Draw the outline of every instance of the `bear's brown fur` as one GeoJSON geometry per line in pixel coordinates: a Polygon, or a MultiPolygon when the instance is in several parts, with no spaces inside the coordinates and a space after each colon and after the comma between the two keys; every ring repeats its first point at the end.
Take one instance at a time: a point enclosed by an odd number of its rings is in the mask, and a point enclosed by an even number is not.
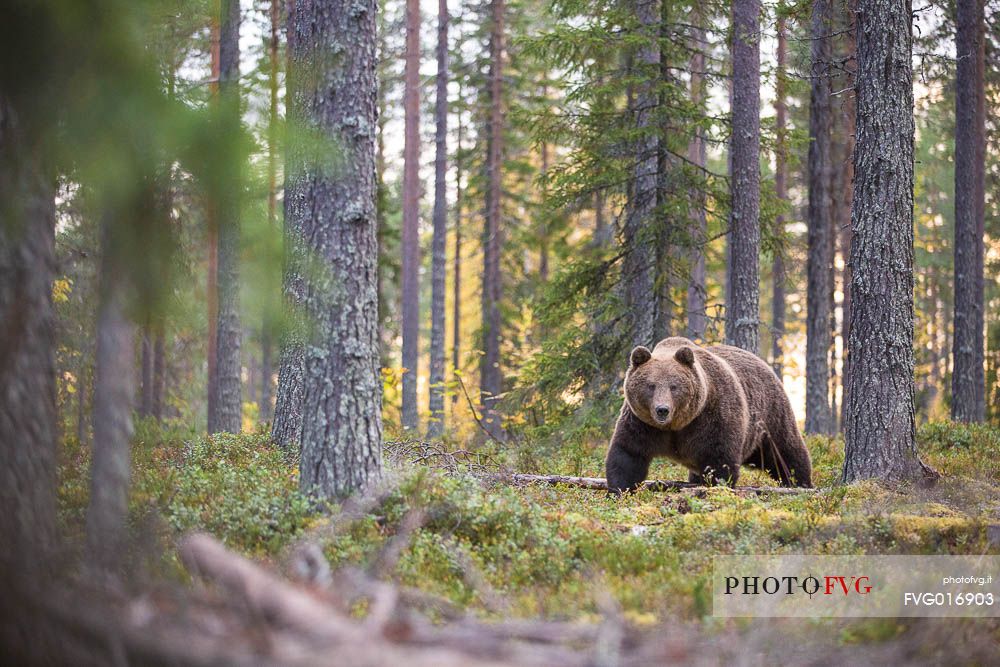
{"type": "Polygon", "coordinates": [[[769,366],[758,357],[739,348],[723,345],[702,348],[686,338],[672,337],[660,341],[651,352],[641,345],[632,351],[624,385],[624,401],[606,459],[606,473],[609,491],[619,492],[636,488],[647,476],[651,459],[662,455],[688,468],[690,482],[736,484],[743,464],[762,468],[783,485],[812,486],[810,458],[782,385],[769,366]]]}

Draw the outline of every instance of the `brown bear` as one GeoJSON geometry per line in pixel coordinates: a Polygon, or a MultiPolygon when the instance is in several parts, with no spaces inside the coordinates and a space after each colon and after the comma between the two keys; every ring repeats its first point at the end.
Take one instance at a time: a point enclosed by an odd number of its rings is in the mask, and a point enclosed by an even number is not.
{"type": "Polygon", "coordinates": [[[639,345],[632,352],[624,383],[624,401],[606,457],[606,474],[609,492],[618,493],[633,489],[646,479],[652,457],[663,456],[687,467],[690,482],[736,484],[742,465],[754,465],[766,471],[783,485],[811,487],[811,461],[781,382],[767,364],[753,354],[736,347],[720,345],[704,348],[683,337],[670,337],[659,342],[652,351],[639,345]]]}

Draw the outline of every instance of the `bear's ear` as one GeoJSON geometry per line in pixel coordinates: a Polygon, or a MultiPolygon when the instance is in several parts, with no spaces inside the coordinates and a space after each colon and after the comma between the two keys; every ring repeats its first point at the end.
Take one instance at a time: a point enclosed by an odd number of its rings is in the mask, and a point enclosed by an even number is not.
{"type": "Polygon", "coordinates": [[[687,346],[683,346],[676,351],[674,356],[677,361],[688,366],[693,366],[695,361],[693,350],[687,346]]]}
{"type": "Polygon", "coordinates": [[[632,368],[636,368],[647,362],[651,357],[651,353],[648,348],[641,346],[637,346],[632,351],[630,355],[630,364],[632,368]]]}

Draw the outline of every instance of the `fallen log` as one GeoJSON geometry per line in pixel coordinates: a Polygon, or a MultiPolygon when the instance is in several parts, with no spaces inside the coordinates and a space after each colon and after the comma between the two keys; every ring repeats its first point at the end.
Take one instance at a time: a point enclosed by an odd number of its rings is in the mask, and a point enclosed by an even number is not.
{"type": "MultiPolygon", "coordinates": [[[[517,484],[536,484],[563,485],[596,490],[608,490],[606,478],[566,476],[562,475],[541,475],[516,473],[508,475],[501,475],[497,478],[517,484]]],[[[642,483],[642,488],[654,491],[672,491],[690,489],[704,489],[711,488],[696,483],[688,482],[661,480],[648,480],[642,483]]],[[[787,487],[738,486],[731,487],[733,491],[742,492],[750,492],[758,494],[786,494],[814,493],[819,490],[815,488],[787,487]]]]}

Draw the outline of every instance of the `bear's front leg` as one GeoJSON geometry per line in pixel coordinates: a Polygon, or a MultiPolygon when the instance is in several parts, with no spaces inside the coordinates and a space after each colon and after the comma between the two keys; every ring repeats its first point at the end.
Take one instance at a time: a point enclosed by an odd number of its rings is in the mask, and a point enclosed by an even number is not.
{"type": "Polygon", "coordinates": [[[689,471],[689,482],[708,486],[719,485],[735,486],[739,478],[740,466],[737,462],[721,457],[713,457],[699,462],[699,471],[689,471]]]}
{"type": "Polygon", "coordinates": [[[606,476],[609,493],[619,495],[624,492],[636,489],[647,477],[650,463],[650,459],[633,453],[627,450],[613,439],[606,458],[606,476]]]}

